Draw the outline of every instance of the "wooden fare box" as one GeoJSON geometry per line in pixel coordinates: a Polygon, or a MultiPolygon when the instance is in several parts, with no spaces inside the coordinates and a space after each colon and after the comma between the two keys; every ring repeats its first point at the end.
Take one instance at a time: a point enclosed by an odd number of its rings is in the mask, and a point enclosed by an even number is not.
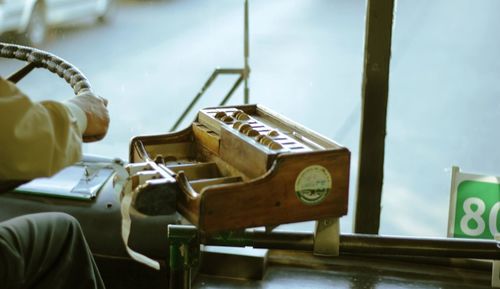
{"type": "Polygon", "coordinates": [[[240,106],[207,108],[199,111],[197,118],[189,127],[181,131],[168,134],[136,137],[132,139],[130,150],[130,163],[139,163],[153,158],[176,179],[177,195],[177,210],[186,218],[201,230],[207,233],[261,226],[270,226],[287,223],[343,216],[347,214],[349,177],[350,153],[348,149],[260,105],[246,105],[240,106]]]}

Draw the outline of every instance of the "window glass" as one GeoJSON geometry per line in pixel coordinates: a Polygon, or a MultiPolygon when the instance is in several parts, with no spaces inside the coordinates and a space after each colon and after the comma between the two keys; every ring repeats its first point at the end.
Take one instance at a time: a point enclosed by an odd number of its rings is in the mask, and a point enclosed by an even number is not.
{"type": "MultiPolygon", "coordinates": [[[[381,226],[380,233],[388,234],[445,236],[448,214],[451,165],[459,165],[464,171],[500,175],[495,126],[500,108],[499,91],[500,61],[497,56],[500,46],[496,35],[500,35],[499,2],[494,0],[469,1],[433,0],[418,1],[400,0],[396,4],[393,37],[381,226]]],[[[84,152],[127,159],[129,138],[137,135],[165,133],[170,129],[216,67],[243,68],[243,1],[225,0],[199,1],[116,1],[106,15],[91,1],[72,0],[75,10],[57,10],[68,18],[63,21],[52,13],[45,41],[37,46],[65,58],[86,74],[97,93],[108,99],[112,121],[108,136],[101,142],[84,145],[84,152]]],[[[262,104],[342,144],[351,150],[351,175],[349,215],[341,220],[343,232],[351,231],[356,189],[366,1],[250,0],[250,102],[262,104]]],[[[34,100],[50,99],[65,100],[72,95],[71,89],[54,75],[44,70],[38,70],[20,82],[21,88],[34,100]]],[[[218,79],[178,129],[188,126],[198,109],[219,104],[237,77],[227,76],[218,79]]],[[[21,66],[20,62],[1,59],[0,74],[7,75],[21,66]]],[[[2,34],[2,40],[27,42],[26,37],[19,37],[9,32],[2,34]]],[[[243,103],[243,92],[240,87],[229,104],[243,103]]],[[[292,228],[312,230],[312,223],[305,223],[292,228]]],[[[3,1],[20,5],[20,1],[3,1]]]]}
{"type": "Polygon", "coordinates": [[[495,13],[500,7],[500,2],[492,0],[476,1],[401,1],[397,3],[393,40],[386,146],[385,173],[380,234],[389,234],[432,236],[446,236],[452,166],[457,165],[464,171],[500,176],[500,155],[498,151],[498,114],[500,110],[500,60],[499,56],[500,44],[496,35],[500,35],[500,20],[495,13]]]}

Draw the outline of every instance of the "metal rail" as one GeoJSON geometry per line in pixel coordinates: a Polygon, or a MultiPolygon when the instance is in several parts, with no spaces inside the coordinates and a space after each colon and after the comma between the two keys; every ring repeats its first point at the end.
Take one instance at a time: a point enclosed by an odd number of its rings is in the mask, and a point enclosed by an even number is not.
{"type": "Polygon", "coordinates": [[[218,68],[214,70],[214,71],[205,83],[202,88],[194,98],[183,112],[179,118],[172,127],[170,131],[176,130],[194,106],[204,94],[211,85],[216,79],[220,75],[238,75],[240,76],[227,94],[223,100],[219,105],[223,105],[227,103],[227,102],[231,97],[234,92],[239,86],[245,77],[245,69],[218,68]]]}
{"type": "MultiPolygon", "coordinates": [[[[416,256],[459,258],[490,259],[500,260],[500,242],[493,240],[477,240],[442,238],[424,238],[389,236],[383,236],[367,234],[340,234],[340,254],[369,255],[416,256]]],[[[258,248],[310,251],[313,251],[314,241],[314,237],[313,233],[281,231],[268,233],[264,231],[246,231],[239,234],[234,234],[228,238],[219,236],[203,239],[202,243],[206,245],[227,246],[248,246],[258,248]]]]}
{"type": "MultiPolygon", "coordinates": [[[[168,230],[170,278],[170,288],[182,288],[187,289],[191,288],[191,269],[199,263],[200,255],[200,244],[219,246],[248,247],[273,249],[306,251],[313,252],[314,248],[314,234],[309,232],[278,231],[274,232],[268,232],[261,230],[251,230],[224,232],[217,235],[206,236],[199,232],[195,226],[177,225],[169,225],[168,230]]],[[[420,238],[355,234],[341,234],[340,239],[340,255],[376,256],[383,257],[419,257],[477,259],[487,259],[500,260],[500,242],[493,240],[480,240],[437,238],[420,238]]]]}
{"type": "Polygon", "coordinates": [[[244,68],[216,68],[214,71],[205,83],[202,88],[189,104],[175,123],[171,128],[170,131],[175,131],[195,105],[204,94],[208,88],[209,88],[219,75],[239,75],[239,77],[226,95],[220,103],[219,106],[225,105],[243,81],[244,83],[244,104],[249,104],[249,89],[248,80],[250,72],[249,63],[249,21],[248,0],[245,0],[244,5],[244,68]]]}

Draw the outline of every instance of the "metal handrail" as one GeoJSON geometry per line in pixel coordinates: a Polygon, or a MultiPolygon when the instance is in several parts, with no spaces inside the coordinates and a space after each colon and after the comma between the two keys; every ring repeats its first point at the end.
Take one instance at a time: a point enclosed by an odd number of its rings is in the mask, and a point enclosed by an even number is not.
{"type": "Polygon", "coordinates": [[[198,101],[203,96],[206,91],[216,79],[220,75],[233,75],[235,74],[240,76],[222,101],[219,105],[223,105],[227,103],[227,102],[231,97],[235,90],[239,87],[241,83],[245,78],[246,72],[245,74],[245,69],[218,68],[217,68],[214,71],[205,83],[202,88],[188,105],[179,118],[172,127],[170,131],[176,130],[180,124],[198,101]]]}
{"type": "MultiPolygon", "coordinates": [[[[191,271],[200,260],[200,244],[216,246],[247,247],[285,250],[314,251],[314,244],[317,240],[312,232],[282,231],[267,232],[263,230],[252,229],[248,230],[234,231],[208,235],[202,233],[195,226],[187,225],[172,225],[168,226],[168,237],[170,255],[168,260],[170,272],[170,288],[191,288],[191,271]]],[[[351,255],[375,257],[415,257],[479,259],[492,260],[500,260],[500,242],[493,240],[480,240],[441,238],[419,238],[362,234],[340,234],[339,251],[340,255],[351,255]]]]}
{"type": "Polygon", "coordinates": [[[175,123],[171,128],[170,131],[176,130],[194,106],[219,75],[239,75],[239,77],[220,103],[219,106],[225,105],[243,81],[244,83],[244,104],[249,104],[249,93],[248,80],[250,72],[249,63],[249,25],[248,0],[245,0],[244,5],[244,68],[216,68],[214,71],[205,83],[202,88],[189,104],[175,123]]]}

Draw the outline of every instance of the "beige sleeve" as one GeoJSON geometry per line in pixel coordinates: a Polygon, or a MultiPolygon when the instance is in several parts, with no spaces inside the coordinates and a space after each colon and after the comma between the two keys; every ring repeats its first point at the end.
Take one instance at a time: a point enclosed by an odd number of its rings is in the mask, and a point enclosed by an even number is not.
{"type": "Polygon", "coordinates": [[[81,159],[81,135],[82,127],[74,116],[75,112],[61,103],[53,101],[45,101],[38,103],[33,102],[10,82],[0,78],[0,180],[21,180],[53,175],[61,169],[81,159]]]}

